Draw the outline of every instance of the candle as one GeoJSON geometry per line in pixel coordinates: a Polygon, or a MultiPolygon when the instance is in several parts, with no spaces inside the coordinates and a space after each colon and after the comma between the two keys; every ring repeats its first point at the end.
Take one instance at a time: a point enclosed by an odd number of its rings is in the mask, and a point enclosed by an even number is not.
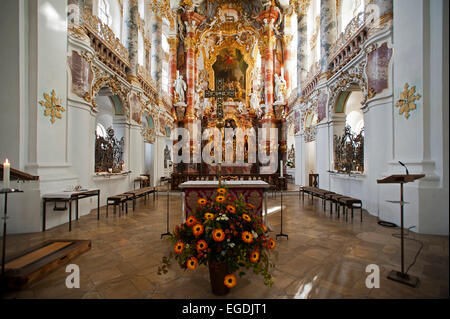
{"type": "Polygon", "coordinates": [[[283,162],[281,159],[280,164],[280,177],[283,178],[283,162]]]}
{"type": "Polygon", "coordinates": [[[6,159],[3,165],[3,175],[4,187],[5,189],[9,189],[10,187],[10,164],[8,160],[9,159],[6,159]]]}

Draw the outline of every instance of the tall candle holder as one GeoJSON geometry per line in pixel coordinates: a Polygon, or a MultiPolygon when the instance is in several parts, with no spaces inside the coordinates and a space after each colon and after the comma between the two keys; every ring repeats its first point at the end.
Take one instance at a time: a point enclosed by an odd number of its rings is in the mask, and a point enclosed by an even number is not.
{"type": "Polygon", "coordinates": [[[0,190],[0,194],[4,194],[5,195],[4,206],[3,229],[2,258],[2,276],[4,276],[5,270],[6,247],[6,222],[8,217],[7,216],[7,204],[8,194],[11,193],[23,193],[23,191],[16,189],[6,188],[4,188],[0,190]]]}
{"type": "Polygon", "coordinates": [[[165,237],[166,236],[170,236],[171,234],[169,228],[169,204],[170,206],[169,200],[170,184],[170,178],[168,178],[167,191],[167,199],[166,216],[166,233],[161,234],[161,239],[165,237]]]}
{"type": "Polygon", "coordinates": [[[279,178],[281,182],[280,184],[281,206],[280,216],[281,222],[281,226],[280,233],[276,235],[276,239],[278,240],[278,237],[286,237],[288,240],[288,235],[283,233],[283,189],[284,181],[285,177],[280,176],[279,178]]]}

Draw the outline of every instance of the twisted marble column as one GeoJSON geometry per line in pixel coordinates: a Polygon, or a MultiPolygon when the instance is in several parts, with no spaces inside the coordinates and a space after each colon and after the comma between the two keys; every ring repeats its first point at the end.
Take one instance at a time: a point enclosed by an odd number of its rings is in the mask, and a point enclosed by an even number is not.
{"type": "Polygon", "coordinates": [[[186,62],[186,84],[187,82],[186,99],[187,106],[186,113],[186,119],[194,119],[194,111],[195,89],[195,41],[193,32],[188,32],[185,38],[186,62]]]}
{"type": "Polygon", "coordinates": [[[130,80],[137,80],[138,56],[138,14],[139,16],[138,7],[138,0],[130,0],[124,3],[124,9],[125,35],[126,43],[125,45],[128,50],[130,67],[127,71],[127,75],[130,80]]]}
{"type": "Polygon", "coordinates": [[[177,64],[177,53],[178,39],[175,35],[175,37],[168,38],[169,46],[169,78],[168,85],[169,87],[168,90],[171,101],[173,98],[174,89],[173,85],[176,78],[177,64]]]}
{"type": "Polygon", "coordinates": [[[331,45],[336,41],[337,35],[336,10],[336,0],[321,0],[320,15],[320,33],[321,57],[320,68],[322,73],[329,71],[329,65],[328,63],[331,45]]]}
{"type": "Polygon", "coordinates": [[[163,55],[162,46],[162,17],[159,9],[155,8],[151,18],[151,79],[155,82],[156,86],[156,90],[160,93],[161,92],[162,76],[161,78],[162,68],[162,59],[163,55]]]}
{"type": "Polygon", "coordinates": [[[286,89],[290,89],[292,84],[291,83],[291,54],[292,56],[290,45],[292,41],[293,36],[289,34],[283,36],[283,62],[284,78],[286,82],[286,89]]]}
{"type": "Polygon", "coordinates": [[[297,55],[297,72],[298,92],[297,96],[301,98],[301,94],[306,79],[307,73],[307,67],[308,63],[307,58],[307,19],[306,15],[302,14],[298,18],[298,41],[297,46],[298,44],[297,55]]]}

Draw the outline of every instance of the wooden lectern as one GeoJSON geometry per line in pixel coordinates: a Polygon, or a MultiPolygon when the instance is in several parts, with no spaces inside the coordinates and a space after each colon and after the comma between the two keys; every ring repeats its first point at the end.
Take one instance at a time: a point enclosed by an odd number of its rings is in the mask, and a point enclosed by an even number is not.
{"type": "Polygon", "coordinates": [[[415,287],[419,281],[419,278],[414,276],[408,275],[404,270],[404,240],[403,236],[404,222],[404,205],[409,203],[405,202],[404,203],[403,184],[413,182],[418,179],[425,177],[425,174],[407,174],[405,175],[392,175],[383,179],[377,181],[378,184],[400,184],[400,201],[388,201],[388,202],[400,204],[401,212],[401,264],[401,271],[392,270],[388,276],[388,280],[389,279],[414,287],[415,287]]]}

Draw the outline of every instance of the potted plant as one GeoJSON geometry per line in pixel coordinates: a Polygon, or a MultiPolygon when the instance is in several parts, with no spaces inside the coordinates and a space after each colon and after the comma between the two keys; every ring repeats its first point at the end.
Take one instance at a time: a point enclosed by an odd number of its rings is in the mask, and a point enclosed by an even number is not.
{"type": "Polygon", "coordinates": [[[173,250],[168,257],[163,257],[163,262],[158,270],[159,274],[167,273],[167,269],[173,256],[177,261],[180,267],[184,269],[194,270],[201,264],[209,267],[212,291],[215,295],[226,295],[237,283],[236,271],[240,278],[246,274],[241,268],[252,269],[254,273],[263,275],[265,285],[271,286],[273,282],[272,276],[269,271],[275,265],[270,262],[270,256],[276,245],[274,240],[267,236],[267,229],[262,220],[257,214],[255,206],[244,201],[242,197],[238,198],[231,194],[224,188],[218,188],[211,201],[203,198],[198,199],[198,208],[193,215],[188,217],[185,223],[177,226],[169,238],[173,246],[173,250]]]}

